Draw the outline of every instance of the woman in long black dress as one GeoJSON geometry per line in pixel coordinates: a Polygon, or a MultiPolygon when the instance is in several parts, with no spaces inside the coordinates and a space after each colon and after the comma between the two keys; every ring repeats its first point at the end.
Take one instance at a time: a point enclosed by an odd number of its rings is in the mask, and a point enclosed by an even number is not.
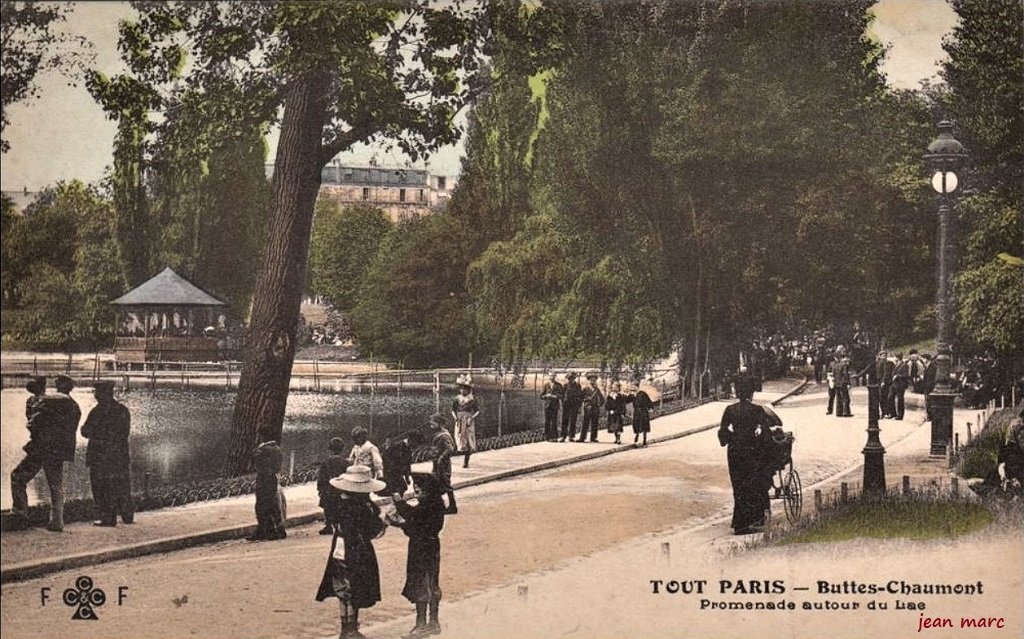
{"type": "Polygon", "coordinates": [[[632,428],[634,433],[634,444],[636,444],[642,435],[642,447],[647,447],[647,436],[651,429],[650,411],[654,405],[649,395],[641,389],[638,383],[634,384],[630,398],[633,408],[632,428]]]}
{"type": "Polygon", "coordinates": [[[720,444],[728,447],[727,455],[730,478],[734,494],[734,512],[731,526],[736,534],[749,534],[761,531],[765,524],[765,514],[769,506],[769,436],[770,418],[762,407],[751,402],[755,384],[752,378],[745,376],[738,379],[735,384],[737,395],[740,401],[727,407],[723,415],[718,433],[720,444]]]}
{"type": "Polygon", "coordinates": [[[435,634],[441,631],[438,616],[442,592],[439,582],[441,556],[439,534],[444,525],[445,507],[442,497],[442,487],[435,476],[429,473],[412,473],[418,503],[414,507],[402,501],[400,495],[393,495],[394,503],[402,520],[393,522],[396,526],[401,527],[409,538],[406,581],[402,594],[416,606],[416,622],[408,637],[435,634]],[[429,621],[427,614],[429,608],[429,621]]]}
{"type": "Polygon", "coordinates": [[[620,393],[620,384],[616,381],[612,386],[610,392],[606,398],[605,403],[605,407],[607,411],[607,431],[614,435],[616,445],[621,443],[621,435],[623,428],[623,419],[625,412],[625,408],[627,401],[627,396],[620,393]]]}
{"type": "Polygon", "coordinates": [[[386,524],[382,521],[379,508],[370,500],[370,493],[383,490],[385,482],[372,479],[370,467],[353,465],[343,474],[329,482],[340,491],[331,549],[326,568],[316,596],[318,602],[333,596],[339,598],[341,617],[341,639],[360,639],[358,615],[360,609],[371,607],[381,599],[378,563],[371,541],[386,532],[386,524]]]}

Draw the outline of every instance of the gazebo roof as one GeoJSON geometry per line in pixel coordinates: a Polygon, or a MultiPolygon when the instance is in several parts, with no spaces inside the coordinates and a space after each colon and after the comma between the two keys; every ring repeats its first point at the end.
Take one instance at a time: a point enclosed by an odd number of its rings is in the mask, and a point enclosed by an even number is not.
{"type": "Polygon", "coordinates": [[[221,306],[225,304],[191,283],[174,272],[170,267],[166,267],[163,271],[124,295],[110,302],[112,305],[127,306],[159,306],[198,307],[221,306]]]}

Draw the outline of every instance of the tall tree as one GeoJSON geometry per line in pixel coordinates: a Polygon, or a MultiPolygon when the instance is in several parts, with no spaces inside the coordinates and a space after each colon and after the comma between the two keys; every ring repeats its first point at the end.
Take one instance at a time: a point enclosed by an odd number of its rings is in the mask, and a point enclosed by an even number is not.
{"type": "Polygon", "coordinates": [[[258,111],[215,107],[243,101],[243,97],[235,83],[225,80],[218,85],[187,91],[173,97],[167,119],[157,128],[147,181],[155,243],[152,249],[156,267],[170,265],[199,285],[228,301],[235,317],[244,318],[248,310],[263,241],[269,205],[269,182],[265,173],[266,152],[265,137],[267,125],[258,111]]]}
{"type": "MultiPolygon", "coordinates": [[[[150,218],[145,179],[150,151],[148,137],[156,127],[149,114],[159,109],[162,103],[161,96],[144,78],[136,75],[124,74],[111,78],[93,71],[87,78],[87,87],[109,118],[117,122],[110,186],[117,216],[115,235],[122,258],[123,277],[129,286],[137,286],[153,275],[150,261],[154,231],[150,218]]],[[[122,55],[132,69],[147,63],[146,39],[137,24],[123,22],[118,45],[122,55]]]]}
{"type": "Polygon", "coordinates": [[[473,242],[474,231],[452,216],[437,214],[402,223],[388,236],[365,274],[357,305],[352,313],[353,329],[363,352],[404,361],[406,365],[414,367],[454,366],[463,363],[468,352],[475,347],[471,305],[465,291],[466,260],[461,252],[473,242]]]}
{"type": "MultiPolygon", "coordinates": [[[[492,35],[489,45],[489,61],[481,91],[470,112],[465,154],[458,185],[442,214],[403,230],[374,263],[354,314],[354,328],[362,348],[415,365],[460,364],[475,352],[479,362],[483,354],[493,353],[507,318],[474,290],[472,264],[492,242],[509,241],[531,211],[530,189],[534,143],[542,122],[543,73],[536,74],[535,56],[550,64],[557,56],[555,32],[546,28],[544,45],[523,46],[530,41],[530,13],[519,11],[516,3],[506,3],[492,14],[492,35]]],[[[521,279],[515,288],[533,287],[536,283],[521,279]]],[[[512,294],[513,288],[504,288],[502,294],[512,294]]]]}
{"type": "MultiPolygon", "coordinates": [[[[293,358],[301,297],[304,288],[311,224],[322,168],[337,154],[360,142],[389,137],[413,159],[457,137],[451,117],[472,92],[479,70],[478,53],[489,26],[489,4],[463,5],[421,2],[368,2],[324,3],[276,2],[272,3],[138,4],[148,60],[159,61],[169,52],[188,46],[190,63],[185,69],[187,83],[201,87],[229,74],[248,96],[240,108],[266,108],[267,121],[274,121],[280,108],[280,134],[272,186],[272,199],[264,257],[257,277],[244,365],[233,417],[228,469],[234,475],[250,468],[250,451],[260,438],[280,438],[293,358]]],[[[167,75],[152,81],[171,82],[167,75]]]]}
{"type": "Polygon", "coordinates": [[[912,290],[927,262],[928,237],[913,220],[921,202],[907,201],[905,184],[888,176],[910,154],[920,164],[913,137],[921,131],[922,111],[916,103],[887,94],[878,66],[883,50],[865,37],[870,3],[739,2],[559,3],[575,26],[566,39],[573,56],[557,70],[547,89],[548,120],[538,139],[533,201],[536,212],[513,242],[494,244],[474,266],[485,302],[479,306],[493,314],[507,340],[538,354],[600,352],[614,362],[644,360],[685,340],[690,366],[704,365],[699,354],[712,326],[715,341],[731,341],[805,317],[821,323],[845,317],[893,318],[892,325],[910,324],[922,299],[901,293],[896,304],[888,292],[912,290]],[[525,278],[533,287],[514,286],[525,278]]]}
{"type": "Polygon", "coordinates": [[[959,139],[968,147],[972,165],[965,168],[965,197],[959,206],[966,239],[955,284],[959,335],[971,346],[990,348],[1020,358],[1024,341],[1024,320],[1019,305],[1024,296],[1024,279],[1019,268],[999,258],[1001,252],[1019,256],[1024,242],[1024,102],[1024,57],[1019,46],[1024,25],[1024,5],[1018,0],[950,0],[960,20],[943,45],[949,56],[941,72],[950,89],[945,100],[949,115],[956,119],[959,139]]]}

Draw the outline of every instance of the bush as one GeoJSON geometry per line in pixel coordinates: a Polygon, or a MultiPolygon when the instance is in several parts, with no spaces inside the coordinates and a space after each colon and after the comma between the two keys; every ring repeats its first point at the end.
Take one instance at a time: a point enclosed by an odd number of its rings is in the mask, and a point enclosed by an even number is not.
{"type": "Polygon", "coordinates": [[[999,448],[1005,442],[1008,428],[1016,413],[1016,409],[1005,409],[993,414],[989,419],[984,429],[970,442],[961,448],[959,462],[959,475],[966,478],[985,478],[996,469],[999,448]]]}

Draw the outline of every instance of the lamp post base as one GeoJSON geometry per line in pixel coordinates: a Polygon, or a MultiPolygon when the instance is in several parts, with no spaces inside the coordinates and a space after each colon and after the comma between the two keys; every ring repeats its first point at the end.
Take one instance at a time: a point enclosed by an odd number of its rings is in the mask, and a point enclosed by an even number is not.
{"type": "Polygon", "coordinates": [[[879,413],[879,386],[875,380],[869,378],[868,387],[868,439],[862,451],[864,458],[863,483],[863,491],[865,495],[878,496],[884,496],[886,489],[885,469],[884,462],[885,449],[880,442],[879,413]]]}
{"type": "Polygon", "coordinates": [[[946,456],[947,448],[951,445],[953,428],[953,405],[956,394],[945,392],[935,391],[928,395],[930,408],[931,426],[931,435],[930,454],[934,456],[946,456]]]}

